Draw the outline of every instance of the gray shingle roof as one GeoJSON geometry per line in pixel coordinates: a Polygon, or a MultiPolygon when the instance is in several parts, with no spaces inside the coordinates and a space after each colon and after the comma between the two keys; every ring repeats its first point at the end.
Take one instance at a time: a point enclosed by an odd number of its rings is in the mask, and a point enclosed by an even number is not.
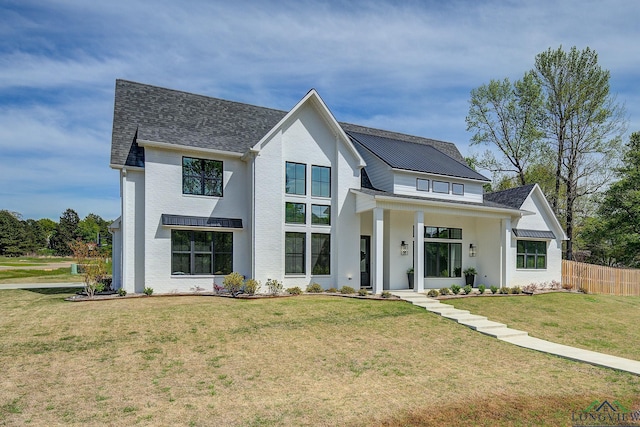
{"type": "Polygon", "coordinates": [[[484,201],[490,201],[511,207],[516,209],[520,209],[522,205],[536,184],[530,184],[523,186],[509,189],[490,193],[484,194],[484,201]]]}
{"type": "MultiPolygon", "coordinates": [[[[136,139],[193,147],[215,149],[232,152],[244,153],[255,144],[285,116],[287,112],[199,95],[123,80],[116,80],[111,155],[111,165],[144,167],[144,149],[136,144],[136,139]]],[[[443,159],[439,170],[444,170],[444,166],[454,167],[457,173],[445,173],[454,176],[472,176],[476,179],[487,180],[479,174],[471,174],[455,145],[451,143],[346,123],[339,124],[347,132],[359,135],[360,139],[377,139],[395,145],[405,145],[417,146],[413,150],[422,154],[425,146],[432,147],[427,155],[422,155],[419,162],[426,162],[433,156],[443,159]]]]}
{"type": "Polygon", "coordinates": [[[433,146],[422,143],[403,141],[382,136],[347,131],[348,135],[356,142],[356,149],[367,149],[393,168],[470,179],[489,181],[489,179],[478,173],[462,162],[450,157],[433,146]]]}

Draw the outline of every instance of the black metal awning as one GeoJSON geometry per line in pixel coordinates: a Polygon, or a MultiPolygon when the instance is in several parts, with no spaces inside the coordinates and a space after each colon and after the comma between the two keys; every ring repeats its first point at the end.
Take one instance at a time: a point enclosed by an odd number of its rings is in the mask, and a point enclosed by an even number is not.
{"type": "Polygon", "coordinates": [[[516,237],[527,238],[551,239],[555,239],[556,238],[553,232],[551,231],[536,230],[522,229],[513,228],[512,230],[516,237]]]}
{"type": "Polygon", "coordinates": [[[216,228],[230,228],[241,229],[243,228],[242,219],[232,218],[201,217],[195,216],[174,215],[168,214],[162,214],[162,225],[166,226],[187,227],[216,228]]]}

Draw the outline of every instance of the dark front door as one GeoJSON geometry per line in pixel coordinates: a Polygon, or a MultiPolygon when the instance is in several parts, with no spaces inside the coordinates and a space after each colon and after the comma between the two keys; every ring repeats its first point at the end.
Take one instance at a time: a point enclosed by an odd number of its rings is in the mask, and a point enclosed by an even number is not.
{"type": "Polygon", "coordinates": [[[361,236],[360,241],[360,288],[371,288],[370,277],[370,236],[361,236]]]}

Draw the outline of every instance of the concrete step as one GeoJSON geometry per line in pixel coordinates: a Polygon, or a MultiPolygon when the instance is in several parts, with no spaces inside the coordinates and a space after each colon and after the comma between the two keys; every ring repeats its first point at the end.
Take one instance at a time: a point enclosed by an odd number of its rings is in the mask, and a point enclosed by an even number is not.
{"type": "Polygon", "coordinates": [[[410,300],[408,301],[415,305],[420,304],[432,304],[430,305],[436,304],[440,304],[440,301],[429,298],[426,298],[422,299],[416,299],[410,300]]]}
{"type": "Polygon", "coordinates": [[[489,328],[487,329],[483,328],[479,328],[475,330],[479,332],[492,337],[500,339],[507,338],[521,337],[528,336],[527,332],[509,328],[506,327],[502,328],[489,328]]]}
{"type": "Polygon", "coordinates": [[[428,311],[439,314],[444,316],[445,314],[450,315],[454,314],[461,315],[466,314],[466,315],[470,314],[468,310],[459,310],[449,305],[445,304],[439,304],[441,305],[425,307],[428,311]]]}
{"type": "Polygon", "coordinates": [[[477,330],[481,328],[487,330],[487,329],[506,328],[505,324],[488,320],[485,317],[485,320],[472,320],[460,321],[459,323],[463,324],[474,330],[477,330]]]}
{"type": "Polygon", "coordinates": [[[466,321],[478,321],[487,320],[487,317],[476,315],[470,314],[462,314],[454,313],[452,314],[446,313],[441,316],[454,320],[455,320],[459,323],[462,323],[466,321]]]}

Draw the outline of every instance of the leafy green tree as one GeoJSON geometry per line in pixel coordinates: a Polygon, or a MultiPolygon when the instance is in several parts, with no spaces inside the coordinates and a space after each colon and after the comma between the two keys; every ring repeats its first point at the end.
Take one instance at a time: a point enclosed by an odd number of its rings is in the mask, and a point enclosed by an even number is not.
{"type": "Polygon", "coordinates": [[[55,231],[58,224],[54,221],[48,218],[44,218],[37,220],[39,226],[47,242],[45,246],[48,247],[50,246],[50,240],[55,231]]]}
{"type": "Polygon", "coordinates": [[[88,242],[93,242],[98,243],[102,246],[107,246],[111,244],[111,235],[108,230],[110,223],[109,221],[103,219],[98,215],[91,213],[78,223],[78,231],[83,241],[88,242]]]}
{"type": "Polygon", "coordinates": [[[31,219],[22,221],[25,235],[24,244],[24,249],[25,253],[35,254],[41,249],[47,248],[47,241],[46,234],[38,221],[31,219]]]}
{"type": "Polygon", "coordinates": [[[8,210],[0,210],[0,255],[7,256],[19,256],[23,254],[25,250],[25,235],[24,224],[20,219],[21,217],[19,213],[7,211],[8,210]]]}
{"type": "Polygon", "coordinates": [[[72,251],[68,244],[74,241],[81,237],[78,229],[79,217],[77,213],[72,209],[67,209],[60,218],[60,220],[51,238],[50,245],[57,255],[67,256],[72,254],[72,251]]]}
{"type": "Polygon", "coordinates": [[[471,142],[472,146],[481,144],[497,148],[501,157],[496,157],[491,150],[487,150],[478,162],[479,166],[496,174],[514,173],[520,185],[527,185],[525,170],[539,159],[542,149],[541,140],[544,135],[541,129],[542,117],[542,101],[541,92],[532,72],[527,72],[522,79],[512,83],[506,77],[503,81],[491,80],[488,84],[472,90],[471,95],[469,112],[466,118],[467,130],[474,132],[471,142]]]}

